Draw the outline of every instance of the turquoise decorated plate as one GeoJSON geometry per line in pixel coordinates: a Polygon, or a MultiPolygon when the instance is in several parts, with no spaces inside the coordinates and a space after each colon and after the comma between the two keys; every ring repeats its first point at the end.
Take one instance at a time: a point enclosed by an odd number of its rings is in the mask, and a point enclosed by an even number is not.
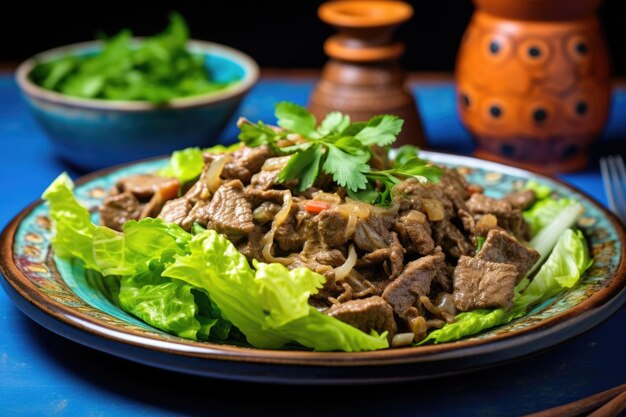
{"type": "MultiPolygon", "coordinates": [[[[426,152],[422,156],[435,162],[459,168],[469,181],[485,187],[486,194],[497,197],[520,187],[531,178],[550,186],[559,194],[579,200],[586,210],[578,225],[586,236],[594,259],[594,264],[575,288],[539,306],[522,318],[474,337],[451,343],[361,353],[267,350],[186,340],[157,330],[119,309],[107,300],[79,267],[69,262],[55,263],[50,250],[51,230],[46,206],[40,201],[33,203],[12,220],[0,237],[0,269],[5,279],[1,281],[6,292],[23,312],[50,330],[77,342],[114,355],[156,367],[209,377],[262,382],[320,384],[366,383],[424,379],[472,370],[520,358],[563,342],[597,325],[616,311],[626,300],[626,235],[623,227],[616,218],[588,196],[560,182],[522,170],[473,158],[426,152]]],[[[165,158],[135,163],[95,173],[79,180],[75,192],[81,202],[92,209],[98,206],[109,188],[120,178],[128,174],[154,172],[166,163],[165,158]]]]}

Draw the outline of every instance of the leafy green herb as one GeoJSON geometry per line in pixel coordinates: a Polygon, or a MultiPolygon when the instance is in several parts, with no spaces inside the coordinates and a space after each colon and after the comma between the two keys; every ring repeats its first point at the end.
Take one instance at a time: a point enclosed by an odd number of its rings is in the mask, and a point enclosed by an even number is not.
{"type": "Polygon", "coordinates": [[[198,177],[202,171],[204,164],[203,154],[202,149],[195,147],[174,151],[170,158],[167,166],[159,171],[160,176],[176,178],[183,184],[198,177]]]}
{"type": "Polygon", "coordinates": [[[373,190],[376,180],[382,184],[382,189],[377,199],[370,203],[374,204],[387,205],[391,202],[392,197],[391,192],[394,186],[402,180],[412,178],[422,183],[429,182],[438,182],[440,177],[443,173],[442,169],[433,165],[427,161],[416,157],[412,157],[400,165],[397,165],[387,170],[377,171],[368,173],[367,177],[373,190]]]}
{"type": "Polygon", "coordinates": [[[485,242],[486,238],[483,236],[476,236],[476,253],[478,253],[482,248],[485,242]]]}
{"type": "Polygon", "coordinates": [[[293,156],[279,174],[278,180],[282,182],[299,179],[298,190],[302,192],[314,185],[321,172],[330,175],[335,183],[345,188],[351,197],[366,202],[385,205],[390,203],[392,187],[403,179],[414,178],[422,182],[437,181],[442,173],[441,169],[417,157],[418,149],[414,147],[402,147],[399,154],[400,159],[389,170],[373,171],[369,163],[375,156],[374,147],[385,149],[394,142],[402,127],[404,120],[392,115],[378,115],[365,122],[351,123],[349,116],[336,112],[331,112],[318,124],[316,118],[305,108],[290,102],[281,102],[276,105],[275,114],[282,131],[277,131],[259,121],[255,124],[246,121],[240,124],[241,132],[238,138],[250,147],[268,145],[278,154],[292,154],[293,156]],[[279,142],[289,137],[296,133],[299,139],[289,146],[279,146],[279,142]]]}
{"type": "Polygon", "coordinates": [[[176,178],[183,184],[198,178],[204,167],[204,162],[203,153],[210,153],[217,154],[221,153],[232,152],[236,150],[241,146],[240,142],[227,146],[218,144],[212,147],[201,149],[197,147],[188,148],[173,152],[170,158],[167,166],[158,171],[158,175],[166,177],[172,177],[176,178]]]}
{"type": "Polygon", "coordinates": [[[420,150],[417,146],[411,145],[403,145],[397,149],[394,157],[392,166],[396,167],[400,166],[412,158],[418,158],[420,150]]]}
{"type": "Polygon", "coordinates": [[[164,32],[144,39],[139,43],[134,42],[130,30],[124,30],[109,39],[105,39],[102,51],[94,55],[76,56],[66,56],[59,59],[37,65],[31,75],[33,81],[44,88],[56,91],[66,95],[78,97],[111,100],[144,100],[156,103],[164,103],[176,98],[193,96],[223,89],[235,80],[214,81],[204,65],[203,57],[189,52],[186,47],[189,37],[189,32],[185,21],[179,14],[173,13],[170,17],[170,25],[164,32]]]}

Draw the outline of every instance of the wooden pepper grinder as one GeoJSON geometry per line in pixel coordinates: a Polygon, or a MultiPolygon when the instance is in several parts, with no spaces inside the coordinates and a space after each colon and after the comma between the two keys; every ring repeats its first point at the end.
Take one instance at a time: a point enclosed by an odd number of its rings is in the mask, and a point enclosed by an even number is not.
{"type": "Polygon", "coordinates": [[[324,45],[325,52],[330,58],[323,69],[321,78],[310,99],[309,108],[318,119],[332,111],[339,111],[350,115],[352,121],[365,121],[378,114],[394,114],[404,119],[404,126],[394,146],[406,144],[425,146],[424,134],[414,98],[405,85],[405,74],[397,61],[404,51],[404,44],[393,39],[393,31],[397,26],[411,18],[414,9],[408,4],[401,1],[347,1],[330,1],[320,6],[318,13],[321,20],[338,29],[339,33],[329,38],[324,45]]]}

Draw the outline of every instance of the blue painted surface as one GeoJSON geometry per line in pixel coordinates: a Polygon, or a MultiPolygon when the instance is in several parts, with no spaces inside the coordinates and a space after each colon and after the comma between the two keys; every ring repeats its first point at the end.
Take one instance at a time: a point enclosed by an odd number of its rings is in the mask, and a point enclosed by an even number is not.
{"type": "MultiPolygon", "coordinates": [[[[547,352],[509,364],[478,372],[427,382],[378,387],[318,387],[268,386],[219,381],[181,375],[136,364],[89,349],[55,335],[27,318],[0,291],[0,415],[75,416],[155,416],[190,415],[235,416],[239,415],[304,416],[334,415],[351,416],[420,415],[439,416],[515,416],[564,403],[626,382],[626,310],[625,306],[608,320],[585,334],[547,352]]],[[[74,177],[82,174],[56,158],[48,141],[30,114],[12,79],[7,76],[0,76],[0,178],[2,182],[0,204],[0,227],[38,196],[59,172],[66,170],[74,177]]],[[[456,119],[451,84],[415,85],[415,91],[432,149],[467,154],[472,148],[471,141],[456,119]]],[[[597,155],[615,151],[626,152],[626,91],[617,91],[612,116],[603,137],[594,149],[594,160],[588,169],[562,178],[605,203],[597,165],[597,155]]],[[[313,83],[309,80],[268,79],[258,84],[244,101],[238,113],[252,120],[272,120],[273,103],[279,99],[305,103],[313,83]]],[[[220,138],[222,142],[232,141],[236,134],[233,119],[220,138]]]]}

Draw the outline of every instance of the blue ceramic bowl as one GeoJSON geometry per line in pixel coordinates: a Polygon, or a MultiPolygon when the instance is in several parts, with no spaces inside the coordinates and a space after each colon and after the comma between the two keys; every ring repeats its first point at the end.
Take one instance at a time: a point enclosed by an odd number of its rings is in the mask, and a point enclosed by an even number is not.
{"type": "Polygon", "coordinates": [[[81,168],[91,170],[148,157],[166,154],[174,150],[192,146],[206,147],[216,143],[217,136],[236,111],[242,99],[258,79],[259,69],[255,61],[246,54],[225,46],[209,42],[191,41],[188,47],[191,52],[205,56],[205,65],[216,80],[221,82],[236,81],[226,89],[197,96],[175,99],[165,105],[157,105],[144,101],[122,101],[78,98],[64,95],[41,87],[32,82],[29,75],[38,63],[53,60],[69,54],[82,55],[97,52],[102,44],[96,41],[65,46],[44,52],[29,59],[19,66],[16,73],[17,82],[35,117],[54,144],[58,156],[81,168]]]}

